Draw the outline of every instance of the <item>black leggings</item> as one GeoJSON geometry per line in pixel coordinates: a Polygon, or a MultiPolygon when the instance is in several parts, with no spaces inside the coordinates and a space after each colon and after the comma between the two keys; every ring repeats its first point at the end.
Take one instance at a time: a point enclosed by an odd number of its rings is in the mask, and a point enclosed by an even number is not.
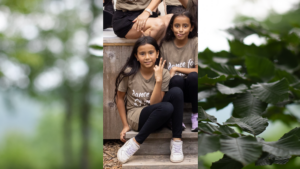
{"type": "Polygon", "coordinates": [[[184,102],[187,102],[192,104],[192,111],[193,113],[197,113],[198,111],[198,74],[195,72],[190,72],[185,80],[183,77],[176,75],[171,78],[169,86],[170,89],[174,87],[178,87],[181,88],[184,94],[184,102]]]}
{"type": "Polygon", "coordinates": [[[137,136],[135,138],[138,143],[142,144],[147,137],[153,132],[159,129],[160,129],[166,125],[171,118],[172,120],[172,132],[173,138],[181,138],[182,131],[183,111],[184,102],[183,99],[183,93],[181,89],[177,87],[173,87],[175,88],[170,89],[165,95],[162,101],[162,102],[152,105],[149,106],[142,109],[139,119],[139,132],[137,136]]]}

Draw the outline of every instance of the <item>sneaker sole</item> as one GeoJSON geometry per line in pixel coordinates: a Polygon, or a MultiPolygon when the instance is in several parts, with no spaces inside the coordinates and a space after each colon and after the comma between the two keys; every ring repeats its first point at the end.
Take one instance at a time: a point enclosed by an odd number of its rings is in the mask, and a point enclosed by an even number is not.
{"type": "MultiPolygon", "coordinates": [[[[183,159],[180,161],[172,160],[170,155],[170,161],[174,163],[179,163],[183,161],[184,161],[184,156],[183,154],[183,159]]],[[[170,152],[172,148],[171,149],[171,144],[170,147],[170,152]]]]}
{"type": "Polygon", "coordinates": [[[193,129],[191,129],[191,132],[198,132],[200,130],[197,128],[193,129]]]}
{"type": "Polygon", "coordinates": [[[118,161],[122,163],[123,164],[125,164],[128,160],[124,162],[121,161],[119,155],[120,157],[119,152],[118,150],[117,155],[117,157],[118,161]]]}

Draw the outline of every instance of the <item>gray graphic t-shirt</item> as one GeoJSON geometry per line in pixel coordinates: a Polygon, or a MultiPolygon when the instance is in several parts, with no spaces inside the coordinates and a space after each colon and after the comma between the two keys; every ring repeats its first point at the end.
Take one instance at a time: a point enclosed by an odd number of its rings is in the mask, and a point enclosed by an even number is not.
{"type": "MultiPolygon", "coordinates": [[[[170,71],[172,67],[189,68],[195,68],[198,64],[198,37],[194,37],[196,38],[189,39],[189,40],[186,45],[180,48],[177,47],[174,43],[174,41],[163,42],[162,46],[160,50],[161,54],[161,57],[165,60],[166,60],[165,68],[169,70],[170,71]]],[[[182,77],[186,78],[187,75],[179,72],[176,72],[175,76],[176,75],[182,76],[182,77]]]]}
{"type": "MultiPolygon", "coordinates": [[[[138,73],[134,76],[127,77],[122,80],[118,88],[118,91],[125,92],[127,92],[127,106],[126,104],[127,110],[127,120],[130,127],[132,129],[136,131],[138,130],[138,126],[140,114],[143,108],[150,105],[150,101],[151,95],[155,85],[155,75],[154,73],[150,79],[145,79],[140,72],[139,70],[138,73]]],[[[164,69],[163,72],[163,76],[162,91],[168,91],[169,87],[170,75],[168,70],[164,69]]],[[[124,71],[129,72],[130,68],[128,68],[124,71]]]]}

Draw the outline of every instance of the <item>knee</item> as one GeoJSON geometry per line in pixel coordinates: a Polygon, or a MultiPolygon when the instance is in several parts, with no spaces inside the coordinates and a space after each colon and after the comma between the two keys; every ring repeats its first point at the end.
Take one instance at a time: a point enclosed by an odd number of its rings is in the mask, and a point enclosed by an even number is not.
{"type": "Polygon", "coordinates": [[[162,105],[161,103],[163,113],[162,114],[164,117],[169,118],[173,112],[174,110],[174,108],[172,104],[168,102],[162,102],[162,105]]]}
{"type": "Polygon", "coordinates": [[[194,82],[196,82],[198,79],[198,73],[196,72],[192,72],[188,74],[187,79],[188,80],[194,82]]]}
{"type": "Polygon", "coordinates": [[[171,84],[177,86],[184,83],[184,79],[180,76],[176,75],[172,77],[170,81],[171,84]]]}
{"type": "Polygon", "coordinates": [[[158,18],[157,17],[154,26],[153,24],[154,29],[160,30],[164,30],[165,29],[165,25],[162,19],[158,18]]]}
{"type": "Polygon", "coordinates": [[[183,98],[183,92],[181,88],[178,87],[174,87],[170,89],[169,92],[171,92],[173,96],[180,97],[178,98],[183,98]]]}

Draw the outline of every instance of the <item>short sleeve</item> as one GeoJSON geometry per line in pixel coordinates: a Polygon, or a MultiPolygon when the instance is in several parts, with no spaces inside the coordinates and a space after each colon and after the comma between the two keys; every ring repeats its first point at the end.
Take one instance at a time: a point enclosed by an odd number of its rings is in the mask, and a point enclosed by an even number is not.
{"type": "Polygon", "coordinates": [[[118,91],[125,92],[127,91],[128,83],[128,81],[129,77],[124,77],[120,83],[118,87],[118,91]]]}
{"type": "Polygon", "coordinates": [[[195,54],[195,67],[197,67],[198,63],[198,37],[197,37],[195,38],[194,39],[194,45],[193,43],[195,54]]]}
{"type": "Polygon", "coordinates": [[[169,71],[167,69],[163,69],[163,80],[162,87],[162,91],[166,91],[165,92],[169,90],[169,83],[171,78],[170,75],[169,71]]]}

